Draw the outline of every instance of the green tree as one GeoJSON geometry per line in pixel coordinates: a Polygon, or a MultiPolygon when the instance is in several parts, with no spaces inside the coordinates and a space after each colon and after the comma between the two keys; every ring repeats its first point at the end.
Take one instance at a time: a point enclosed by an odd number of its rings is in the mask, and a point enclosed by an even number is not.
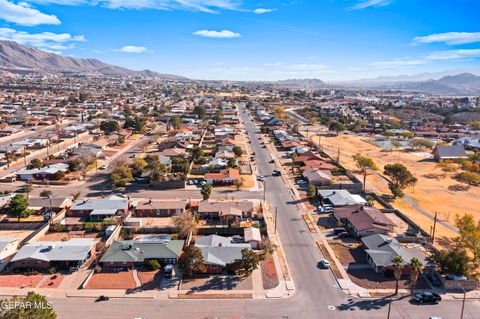
{"type": "Polygon", "coordinates": [[[189,171],[189,163],[186,159],[177,157],[173,157],[171,160],[171,169],[172,173],[182,173],[185,175],[187,175],[189,171]]]}
{"type": "Polygon", "coordinates": [[[124,124],[124,128],[133,128],[134,132],[137,133],[142,133],[144,130],[146,124],[146,120],[142,118],[136,117],[127,117],[124,124]]]}
{"type": "Polygon", "coordinates": [[[455,218],[455,224],[459,231],[460,236],[457,240],[458,246],[464,248],[472,254],[474,262],[480,261],[480,221],[477,222],[473,214],[469,214],[467,213],[460,217],[458,214],[455,218]]]}
{"type": "Polygon", "coordinates": [[[132,181],[133,177],[132,175],[132,171],[128,166],[124,165],[118,165],[113,171],[111,175],[111,180],[114,185],[118,187],[123,187],[125,186],[132,181]]]}
{"type": "Polygon", "coordinates": [[[364,156],[359,153],[356,154],[352,156],[358,168],[362,171],[363,175],[363,189],[365,192],[366,184],[366,180],[368,172],[368,168],[369,169],[376,171],[378,168],[375,162],[370,158],[364,156]]]}
{"type": "Polygon", "coordinates": [[[21,194],[16,194],[10,201],[10,202],[7,208],[8,213],[18,218],[19,222],[21,218],[25,218],[31,215],[33,211],[29,209],[28,201],[27,197],[21,194]]]}
{"type": "Polygon", "coordinates": [[[461,276],[469,276],[469,266],[470,260],[467,251],[462,248],[456,247],[449,250],[442,250],[438,252],[432,254],[429,259],[436,263],[439,267],[442,273],[443,273],[461,276]]]}
{"type": "Polygon", "coordinates": [[[317,194],[317,190],[315,186],[311,184],[309,184],[307,188],[307,196],[310,198],[314,198],[317,194]]]}
{"type": "Polygon", "coordinates": [[[114,132],[118,132],[120,129],[120,124],[115,120],[108,120],[106,121],[102,121],[100,125],[100,129],[107,135],[109,135],[114,132]]]}
{"type": "Polygon", "coordinates": [[[418,179],[412,175],[412,173],[403,165],[398,163],[396,164],[389,164],[384,166],[384,174],[390,177],[392,183],[389,183],[389,187],[393,194],[394,198],[403,196],[403,191],[406,187],[415,185],[418,179]]]}
{"type": "Polygon", "coordinates": [[[32,169],[39,169],[43,167],[43,163],[40,159],[34,158],[36,159],[32,159],[29,166],[32,169]]]}
{"type": "Polygon", "coordinates": [[[23,307],[16,307],[10,308],[4,307],[0,308],[0,317],[4,319],[56,319],[57,317],[52,305],[45,297],[34,292],[30,290],[26,296],[22,297],[16,296],[9,300],[1,300],[0,303],[5,304],[11,303],[16,304],[23,305],[23,307]],[[28,307],[25,305],[30,305],[28,307]]]}
{"type": "Polygon", "coordinates": [[[130,166],[132,170],[132,175],[136,177],[142,176],[141,175],[148,165],[148,163],[142,158],[138,157],[133,160],[133,161],[130,165],[130,166]]]}
{"type": "Polygon", "coordinates": [[[193,151],[193,158],[194,160],[198,160],[203,157],[205,153],[203,149],[204,148],[198,147],[196,147],[193,151]]]}
{"type": "Polygon", "coordinates": [[[208,200],[210,197],[212,190],[212,186],[209,184],[203,184],[201,190],[201,194],[204,200],[208,200]]]}
{"type": "Polygon", "coordinates": [[[204,259],[201,250],[193,244],[191,244],[184,249],[183,253],[179,259],[179,267],[184,273],[186,277],[191,277],[194,272],[206,272],[206,267],[204,263],[204,259]]]}
{"type": "Polygon", "coordinates": [[[277,106],[274,110],[275,117],[281,121],[284,121],[286,119],[287,115],[285,108],[282,106],[277,106]]]}
{"type": "Polygon", "coordinates": [[[338,137],[339,133],[345,130],[345,125],[337,121],[332,121],[329,125],[328,129],[331,131],[335,132],[338,137]]]}
{"type": "Polygon", "coordinates": [[[237,161],[233,158],[229,158],[227,162],[227,166],[230,168],[236,168],[237,166],[237,161]]]}
{"type": "Polygon", "coordinates": [[[242,156],[243,152],[243,151],[240,146],[234,146],[232,150],[236,157],[238,157],[242,156]]]}
{"type": "Polygon", "coordinates": [[[400,133],[400,137],[401,135],[402,137],[410,139],[415,137],[415,133],[414,132],[406,131],[408,132],[404,132],[400,133]]]}
{"type": "Polygon", "coordinates": [[[193,113],[196,114],[199,119],[204,119],[206,116],[206,110],[204,106],[198,105],[194,107],[193,113]]]}
{"type": "Polygon", "coordinates": [[[158,270],[162,267],[157,259],[149,259],[146,264],[147,268],[153,271],[158,270]]]}
{"type": "Polygon", "coordinates": [[[249,276],[254,270],[258,268],[259,262],[259,256],[253,250],[248,248],[244,248],[241,252],[242,253],[242,257],[240,261],[239,261],[241,268],[241,270],[244,276],[249,276]]]}
{"type": "Polygon", "coordinates": [[[179,129],[181,125],[183,120],[182,119],[180,116],[172,116],[169,121],[170,125],[175,129],[179,129]]]}
{"type": "Polygon", "coordinates": [[[472,186],[475,186],[480,185],[480,174],[468,171],[467,172],[463,172],[457,175],[457,179],[460,181],[472,186]]]}
{"type": "Polygon", "coordinates": [[[392,259],[394,270],[394,276],[396,280],[395,293],[395,295],[398,295],[399,285],[399,281],[402,275],[404,266],[404,261],[402,256],[401,255],[397,255],[392,259]]]}
{"type": "Polygon", "coordinates": [[[416,138],[410,141],[410,143],[413,148],[425,148],[429,149],[433,148],[434,144],[433,142],[427,139],[420,138],[416,138]]]}
{"type": "Polygon", "coordinates": [[[415,288],[418,278],[422,271],[424,266],[422,262],[416,257],[413,257],[410,262],[410,271],[411,283],[411,287],[412,295],[415,288]]]}

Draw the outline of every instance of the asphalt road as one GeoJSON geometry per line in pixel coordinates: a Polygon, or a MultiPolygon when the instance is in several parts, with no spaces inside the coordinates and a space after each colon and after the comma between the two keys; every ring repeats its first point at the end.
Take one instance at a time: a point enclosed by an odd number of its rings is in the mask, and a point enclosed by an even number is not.
{"type": "MultiPolygon", "coordinates": [[[[322,257],[301,217],[299,212],[281,178],[268,177],[267,186],[267,200],[278,207],[278,230],[296,288],[296,293],[288,299],[262,300],[212,300],[208,301],[194,300],[151,300],[130,298],[126,299],[112,299],[107,302],[95,303],[93,299],[85,298],[51,299],[60,318],[87,318],[95,314],[95,318],[133,318],[137,317],[154,318],[298,318],[306,319],[323,318],[387,318],[388,298],[373,298],[365,299],[353,298],[341,291],[330,271],[318,269],[315,264],[322,257]]],[[[435,306],[426,305],[418,306],[410,304],[407,297],[392,303],[390,319],[427,319],[432,315],[440,316],[444,319],[460,318],[461,300],[446,300],[435,306]]],[[[255,134],[256,129],[245,113],[241,114],[252,142],[252,148],[256,155],[256,159],[260,175],[270,175],[273,169],[273,164],[269,164],[270,154],[260,146],[255,134]]],[[[467,300],[465,308],[465,319],[479,318],[479,302],[475,300],[467,300]]]]}

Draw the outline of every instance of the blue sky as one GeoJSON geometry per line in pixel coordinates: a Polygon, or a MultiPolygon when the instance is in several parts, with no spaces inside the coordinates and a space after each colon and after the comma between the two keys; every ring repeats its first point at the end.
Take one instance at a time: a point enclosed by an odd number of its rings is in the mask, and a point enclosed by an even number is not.
{"type": "Polygon", "coordinates": [[[480,24],[478,20],[480,4],[478,0],[303,0],[125,0],[0,0],[0,39],[10,39],[28,45],[34,45],[49,51],[82,58],[92,57],[110,63],[134,69],[149,69],[164,73],[172,73],[200,79],[255,80],[272,80],[292,78],[318,78],[329,81],[368,78],[385,75],[412,74],[462,68],[480,68],[480,24]]]}

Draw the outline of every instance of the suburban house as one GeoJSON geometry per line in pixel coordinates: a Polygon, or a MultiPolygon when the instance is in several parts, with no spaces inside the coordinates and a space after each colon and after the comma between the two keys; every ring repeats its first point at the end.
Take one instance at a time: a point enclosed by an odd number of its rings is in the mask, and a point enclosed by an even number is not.
{"type": "Polygon", "coordinates": [[[373,207],[368,207],[360,205],[347,206],[335,207],[333,214],[337,221],[345,225],[346,228],[356,237],[362,237],[374,234],[388,234],[393,231],[396,224],[392,221],[382,212],[378,209],[373,207]]]}
{"type": "Polygon", "coordinates": [[[459,144],[464,146],[467,149],[476,150],[480,150],[480,135],[471,135],[473,136],[468,136],[462,137],[454,141],[455,146],[456,145],[459,144]]]}
{"type": "Polygon", "coordinates": [[[319,186],[326,186],[331,185],[332,181],[332,177],[333,177],[331,172],[327,170],[312,169],[308,169],[308,170],[303,171],[302,176],[307,180],[310,185],[319,186]]]}
{"type": "Polygon", "coordinates": [[[99,262],[104,269],[119,270],[129,269],[143,265],[150,260],[154,259],[159,261],[163,265],[176,263],[182,252],[184,244],[184,240],[148,241],[142,241],[133,240],[129,241],[114,241],[100,259],[99,262]]]}
{"type": "Polygon", "coordinates": [[[368,202],[359,195],[353,194],[346,190],[325,190],[319,189],[317,192],[320,200],[325,204],[330,204],[336,207],[340,206],[357,205],[364,205],[368,202]]]}
{"type": "Polygon", "coordinates": [[[56,173],[61,172],[65,173],[68,172],[69,164],[59,163],[58,164],[54,164],[44,167],[37,169],[29,169],[19,170],[15,172],[17,178],[23,181],[38,180],[53,180],[58,179],[56,173]]]}
{"type": "Polygon", "coordinates": [[[14,254],[17,250],[19,244],[19,240],[16,238],[0,238],[0,266],[2,263],[1,261],[10,256],[14,254]]]}
{"type": "Polygon", "coordinates": [[[254,214],[254,204],[250,201],[215,201],[203,200],[198,203],[198,213],[202,219],[206,219],[211,218],[220,219],[223,223],[234,220],[242,220],[248,218],[252,218],[254,214]]]}
{"type": "Polygon", "coordinates": [[[206,173],[204,176],[205,181],[209,184],[214,185],[231,185],[240,180],[241,179],[239,170],[235,168],[227,168],[222,170],[218,173],[206,173]]]}
{"type": "Polygon", "coordinates": [[[201,250],[204,261],[207,268],[206,273],[221,273],[234,263],[236,261],[241,259],[242,255],[241,251],[246,248],[251,249],[250,243],[238,243],[233,241],[232,239],[216,235],[210,235],[203,237],[197,237],[195,240],[195,246],[201,250]]]}
{"type": "Polygon", "coordinates": [[[403,273],[409,273],[410,269],[409,265],[412,258],[415,257],[419,259],[423,264],[426,264],[426,256],[417,248],[408,248],[400,244],[396,239],[380,234],[372,234],[361,239],[363,245],[365,249],[367,260],[375,272],[385,274],[385,272],[393,272],[393,259],[397,256],[402,256],[404,263],[403,273]]]}
{"type": "Polygon", "coordinates": [[[53,267],[69,270],[78,269],[94,254],[95,248],[95,241],[91,238],[76,238],[66,241],[52,241],[34,242],[24,245],[11,260],[11,264],[13,268],[20,268],[44,270],[53,267]]]}
{"type": "Polygon", "coordinates": [[[151,200],[138,200],[135,206],[134,215],[137,217],[167,217],[177,215],[183,213],[188,202],[184,200],[151,200]]]}
{"type": "Polygon", "coordinates": [[[98,199],[78,200],[74,201],[72,205],[68,211],[66,215],[69,217],[75,217],[88,218],[93,221],[99,221],[109,217],[113,217],[119,215],[126,215],[130,207],[130,203],[128,199],[116,196],[112,196],[105,199],[98,199]]]}
{"type": "Polygon", "coordinates": [[[245,243],[249,243],[252,249],[259,249],[262,241],[260,230],[259,228],[254,227],[244,228],[244,239],[245,243]]]}
{"type": "Polygon", "coordinates": [[[28,203],[29,209],[30,209],[40,214],[48,212],[59,212],[63,209],[69,208],[72,204],[72,201],[70,197],[28,197],[28,203]]]}
{"type": "Polygon", "coordinates": [[[465,152],[464,146],[460,144],[457,144],[449,146],[444,146],[438,145],[434,148],[433,153],[434,159],[437,161],[451,160],[460,159],[467,159],[468,157],[466,153],[465,152]]]}

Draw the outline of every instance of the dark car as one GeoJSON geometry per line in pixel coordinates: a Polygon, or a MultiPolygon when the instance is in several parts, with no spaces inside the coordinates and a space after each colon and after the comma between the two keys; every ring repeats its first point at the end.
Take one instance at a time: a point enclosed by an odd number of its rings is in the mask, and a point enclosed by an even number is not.
{"type": "Polygon", "coordinates": [[[347,231],[342,231],[344,232],[340,232],[337,236],[340,238],[345,238],[353,236],[347,231]]]}
{"type": "Polygon", "coordinates": [[[435,293],[429,292],[417,292],[419,293],[415,293],[412,297],[412,302],[420,304],[438,304],[441,300],[441,296],[435,293]]]}
{"type": "Polygon", "coordinates": [[[101,301],[108,301],[109,299],[109,297],[104,295],[100,295],[102,296],[98,297],[96,301],[98,302],[101,301]]]}
{"type": "Polygon", "coordinates": [[[268,162],[272,164],[276,162],[272,159],[273,160],[271,160],[268,162]]]}
{"type": "Polygon", "coordinates": [[[273,176],[281,176],[281,172],[278,170],[273,170],[272,175],[273,176]]]}
{"type": "Polygon", "coordinates": [[[19,188],[15,191],[18,193],[27,193],[27,189],[26,187],[22,187],[20,188],[19,188]]]}
{"type": "Polygon", "coordinates": [[[338,227],[334,229],[334,234],[337,235],[343,232],[346,232],[346,229],[343,227],[338,227]]]}

